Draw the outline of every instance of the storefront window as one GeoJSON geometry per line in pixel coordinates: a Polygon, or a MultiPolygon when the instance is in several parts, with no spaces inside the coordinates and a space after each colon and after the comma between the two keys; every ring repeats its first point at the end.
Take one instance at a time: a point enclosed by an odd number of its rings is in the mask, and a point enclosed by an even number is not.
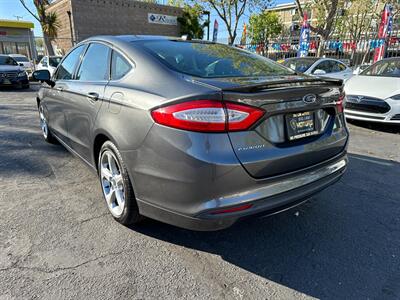
{"type": "Polygon", "coordinates": [[[15,42],[3,42],[4,53],[7,54],[13,54],[17,53],[17,49],[16,44],[15,42]]]}
{"type": "Polygon", "coordinates": [[[17,51],[16,53],[24,55],[29,58],[30,57],[29,52],[29,48],[27,43],[17,43],[17,51]]]}

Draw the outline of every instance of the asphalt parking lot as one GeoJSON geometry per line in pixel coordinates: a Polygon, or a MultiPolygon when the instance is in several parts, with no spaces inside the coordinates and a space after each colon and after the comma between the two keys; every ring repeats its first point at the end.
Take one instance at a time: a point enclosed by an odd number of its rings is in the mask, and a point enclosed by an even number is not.
{"type": "Polygon", "coordinates": [[[400,127],[376,126],[359,123],[351,123],[350,163],[348,171],[340,182],[319,194],[302,206],[268,218],[246,220],[227,230],[209,233],[188,231],[149,220],[137,227],[127,228],[114,221],[107,211],[97,178],[83,163],[60,146],[46,144],[41,137],[35,101],[36,85],[29,90],[10,90],[0,91],[0,299],[185,299],[189,298],[210,299],[400,299],[400,127]]]}

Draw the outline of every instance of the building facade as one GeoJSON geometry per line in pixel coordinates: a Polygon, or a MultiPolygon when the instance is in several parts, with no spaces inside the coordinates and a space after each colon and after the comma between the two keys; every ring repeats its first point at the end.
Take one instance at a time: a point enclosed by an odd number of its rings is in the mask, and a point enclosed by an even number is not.
{"type": "Polygon", "coordinates": [[[34,35],[33,31],[34,25],[32,22],[21,21],[11,20],[0,20],[0,54],[22,54],[26,56],[31,60],[36,58],[34,35]]]}
{"type": "Polygon", "coordinates": [[[71,48],[73,44],[95,35],[122,35],[129,34],[152,35],[179,36],[179,26],[176,18],[182,14],[182,9],[177,7],[156,4],[131,0],[57,0],[48,7],[48,11],[55,12],[60,22],[60,27],[58,33],[58,37],[53,43],[55,50],[58,54],[63,54],[71,48]]]}

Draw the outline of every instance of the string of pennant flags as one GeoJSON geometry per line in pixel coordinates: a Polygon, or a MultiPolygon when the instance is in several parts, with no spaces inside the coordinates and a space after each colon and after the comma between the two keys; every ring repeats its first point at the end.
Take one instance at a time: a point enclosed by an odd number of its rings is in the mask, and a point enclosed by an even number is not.
{"type": "MultiPolygon", "coordinates": [[[[375,39],[371,40],[365,40],[357,42],[339,41],[328,41],[324,42],[324,50],[333,50],[346,51],[357,50],[364,51],[369,49],[373,50],[380,47],[386,43],[385,39],[375,39]]],[[[267,47],[271,47],[272,50],[281,51],[298,51],[300,48],[299,44],[295,44],[274,42],[269,45],[264,43],[252,44],[246,44],[244,48],[252,52],[260,52],[267,47]]],[[[318,48],[318,41],[311,41],[305,46],[308,50],[312,51],[318,48]]],[[[400,43],[400,37],[391,37],[388,42],[388,46],[395,45],[400,43]]]]}
{"type": "MultiPolygon", "coordinates": [[[[393,32],[393,8],[390,4],[386,4],[382,13],[377,38],[368,40],[369,39],[363,39],[358,41],[344,40],[339,39],[324,41],[323,46],[324,50],[339,52],[363,51],[374,50],[374,61],[381,60],[384,56],[387,48],[393,46],[400,46],[400,37],[393,32]]],[[[258,53],[273,52],[296,52],[298,57],[302,57],[307,56],[309,52],[316,52],[320,43],[318,40],[314,40],[311,36],[310,26],[306,12],[304,15],[298,42],[294,43],[288,42],[288,40],[281,42],[277,41],[273,41],[267,44],[265,43],[253,43],[247,44],[241,43],[240,47],[252,52],[258,53]]],[[[244,25],[244,31],[242,37],[246,37],[246,28],[244,25]]]]}

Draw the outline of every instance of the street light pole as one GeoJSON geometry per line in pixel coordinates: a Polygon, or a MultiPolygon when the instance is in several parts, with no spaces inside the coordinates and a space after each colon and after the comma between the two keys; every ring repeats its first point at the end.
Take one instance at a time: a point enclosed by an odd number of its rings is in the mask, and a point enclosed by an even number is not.
{"type": "Polygon", "coordinates": [[[71,11],[67,11],[68,16],[69,20],[70,29],[71,39],[71,43],[73,47],[75,44],[73,31],[72,22],[71,15],[71,11]]]}

